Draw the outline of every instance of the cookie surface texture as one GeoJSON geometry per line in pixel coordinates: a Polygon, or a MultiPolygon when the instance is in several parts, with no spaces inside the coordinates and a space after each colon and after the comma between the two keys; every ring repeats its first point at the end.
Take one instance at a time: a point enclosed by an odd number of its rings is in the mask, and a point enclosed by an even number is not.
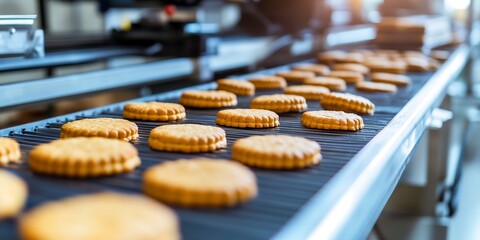
{"type": "Polygon", "coordinates": [[[323,94],[330,93],[330,92],[329,88],[321,86],[307,85],[299,85],[295,86],[290,86],[286,88],[285,87],[284,93],[287,94],[296,95],[301,96],[308,100],[321,100],[323,94]]]}
{"type": "Polygon", "coordinates": [[[342,111],[331,111],[325,110],[323,111],[311,111],[303,113],[301,121],[304,126],[308,128],[322,129],[329,130],[338,130],[357,131],[363,128],[364,126],[362,117],[352,113],[346,113],[342,111]]]}
{"type": "Polygon", "coordinates": [[[284,72],[280,72],[275,75],[282,77],[288,81],[295,82],[303,82],[308,78],[315,77],[316,75],[316,74],[312,72],[303,71],[291,70],[293,71],[284,72]]]}
{"type": "Polygon", "coordinates": [[[356,84],[356,89],[361,91],[372,92],[386,92],[393,93],[397,91],[397,87],[395,85],[387,83],[371,82],[360,82],[356,84]]]}
{"type": "Polygon", "coordinates": [[[325,65],[319,64],[300,64],[292,67],[293,70],[297,71],[301,71],[312,72],[316,74],[317,75],[322,75],[322,76],[326,75],[331,72],[330,71],[329,67],[325,65]]]}
{"type": "Polygon", "coordinates": [[[252,199],[257,195],[257,185],[255,176],[251,170],[236,162],[227,160],[200,158],[182,159],[174,161],[165,162],[155,166],[147,170],[144,175],[144,190],[146,194],[156,199],[169,204],[186,207],[207,208],[217,208],[234,206],[252,199]]]}
{"type": "Polygon", "coordinates": [[[275,94],[271,95],[264,95],[254,98],[251,102],[250,108],[255,109],[264,109],[272,111],[277,113],[294,112],[300,112],[306,110],[308,107],[305,98],[301,96],[285,94],[275,94]]]}
{"type": "Polygon", "coordinates": [[[22,209],[26,201],[28,193],[27,186],[25,182],[20,178],[10,173],[5,170],[0,170],[0,187],[1,191],[0,202],[0,220],[7,218],[16,216],[22,209]]]}
{"type": "Polygon", "coordinates": [[[369,68],[361,64],[349,63],[340,63],[342,64],[337,64],[333,65],[332,69],[336,71],[342,71],[357,72],[365,75],[369,73],[369,68]]]}
{"type": "Polygon", "coordinates": [[[20,162],[21,155],[20,146],[16,140],[10,138],[0,137],[0,166],[3,166],[13,162],[20,162]]]}
{"type": "Polygon", "coordinates": [[[272,169],[299,169],[308,167],[319,163],[321,159],[320,149],[320,145],[313,141],[300,137],[296,137],[285,135],[265,135],[261,136],[253,136],[237,140],[233,145],[232,150],[232,159],[240,162],[246,165],[254,167],[272,169]]]}
{"type": "Polygon", "coordinates": [[[255,85],[247,81],[231,79],[219,79],[221,80],[217,80],[217,89],[220,90],[224,90],[235,94],[241,96],[249,96],[254,95],[255,91],[255,85]]]}
{"type": "Polygon", "coordinates": [[[275,112],[267,110],[259,109],[229,109],[227,110],[222,110],[217,113],[216,123],[220,125],[232,127],[243,128],[271,128],[279,126],[279,116],[275,112]]]}
{"type": "Polygon", "coordinates": [[[256,90],[257,89],[278,89],[285,88],[287,85],[286,81],[283,77],[275,76],[257,76],[249,79],[248,81],[255,85],[256,90]]]}
{"type": "Polygon", "coordinates": [[[411,84],[411,78],[407,76],[399,74],[385,73],[372,73],[371,76],[371,81],[376,82],[387,83],[396,85],[401,86],[405,86],[411,84]]]}
{"type": "Polygon", "coordinates": [[[115,139],[99,138],[88,138],[80,137],[78,138],[61,139],[49,143],[36,146],[30,153],[28,163],[33,171],[41,174],[79,178],[107,176],[129,172],[139,166],[141,162],[136,149],[133,145],[127,142],[115,139]]]}
{"type": "Polygon", "coordinates": [[[217,108],[228,107],[237,105],[237,100],[236,95],[230,92],[219,90],[201,91],[203,90],[193,90],[189,91],[186,91],[182,93],[179,103],[187,107],[202,108],[217,108]]]}
{"type": "Polygon", "coordinates": [[[332,93],[328,94],[325,94],[320,102],[321,105],[324,109],[329,110],[342,111],[350,113],[365,114],[373,115],[375,106],[371,101],[363,97],[347,93],[332,93]]]}
{"type": "Polygon", "coordinates": [[[356,83],[364,81],[364,75],[363,77],[362,73],[349,71],[332,71],[327,77],[344,79],[343,80],[347,83],[356,83]]]}
{"type": "Polygon", "coordinates": [[[345,91],[347,86],[345,80],[339,78],[325,77],[317,77],[315,78],[310,78],[306,80],[305,80],[304,84],[306,85],[310,85],[321,86],[326,87],[332,91],[345,91]]]}
{"type": "Polygon", "coordinates": [[[143,120],[150,121],[176,121],[184,119],[186,115],[185,109],[182,105],[174,103],[154,102],[147,102],[143,103],[130,103],[124,106],[123,117],[129,119],[143,120]]]}
{"type": "Polygon", "coordinates": [[[138,138],[138,128],[136,124],[127,120],[122,119],[106,118],[94,118],[90,119],[85,119],[73,121],[65,124],[61,127],[61,133],[60,138],[85,137],[100,137],[124,140],[127,141],[133,140],[138,138]]]}

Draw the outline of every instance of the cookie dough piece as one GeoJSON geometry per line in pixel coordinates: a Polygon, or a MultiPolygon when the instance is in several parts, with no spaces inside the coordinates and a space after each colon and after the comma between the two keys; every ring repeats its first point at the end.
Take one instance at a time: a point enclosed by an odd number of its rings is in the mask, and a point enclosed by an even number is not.
{"type": "Polygon", "coordinates": [[[340,64],[336,64],[332,67],[334,71],[339,71],[344,72],[342,71],[353,72],[357,72],[365,75],[369,73],[369,68],[364,65],[360,64],[352,63],[338,63],[340,64]]]}
{"type": "Polygon", "coordinates": [[[155,128],[151,131],[148,143],[151,148],[159,151],[192,153],[201,152],[211,152],[226,147],[227,143],[225,131],[218,127],[195,124],[176,124],[174,125],[165,125],[155,128]]]}
{"type": "Polygon", "coordinates": [[[309,85],[322,86],[327,88],[331,90],[332,91],[345,91],[347,87],[346,84],[345,80],[341,79],[342,78],[322,77],[317,77],[315,78],[311,78],[307,79],[304,83],[305,85],[309,85]]]}
{"type": "Polygon", "coordinates": [[[224,90],[235,94],[241,96],[251,96],[255,94],[255,85],[247,81],[242,80],[230,79],[219,79],[221,80],[217,80],[218,91],[219,90],[224,90]]]}
{"type": "Polygon", "coordinates": [[[179,222],[174,212],[162,204],[143,196],[114,193],[97,193],[72,197],[65,199],[44,204],[32,210],[21,219],[19,226],[21,238],[27,240],[45,239],[54,240],[82,240],[89,239],[116,240],[120,239],[129,240],[139,239],[150,240],[158,239],[175,240],[180,240],[179,222]]]}
{"type": "Polygon", "coordinates": [[[20,147],[17,141],[13,139],[10,138],[0,137],[0,166],[3,166],[13,162],[20,162],[21,154],[20,147]]]}
{"type": "Polygon", "coordinates": [[[400,86],[405,86],[411,84],[411,78],[407,76],[399,74],[383,73],[372,73],[371,76],[371,81],[375,82],[386,83],[392,84],[400,86]]]}
{"type": "Polygon", "coordinates": [[[0,170],[0,187],[1,191],[0,196],[0,220],[2,219],[16,216],[22,209],[26,201],[28,193],[27,186],[25,182],[20,178],[4,170],[0,170]]]}
{"type": "Polygon", "coordinates": [[[325,94],[320,103],[323,108],[327,110],[343,111],[351,113],[366,114],[373,115],[375,106],[371,101],[363,97],[347,93],[331,93],[329,94],[325,94]]]}
{"type": "Polygon", "coordinates": [[[321,111],[311,111],[303,113],[301,122],[305,127],[310,128],[330,130],[340,130],[357,131],[363,128],[364,126],[362,117],[352,113],[346,113],[342,111],[332,111],[325,110],[321,111]]]}
{"type": "Polygon", "coordinates": [[[229,109],[227,110],[222,110],[218,112],[216,122],[217,124],[225,126],[241,128],[271,128],[279,126],[279,116],[274,112],[268,110],[258,109],[229,109]]]}
{"type": "Polygon", "coordinates": [[[277,113],[294,112],[300,112],[305,110],[308,108],[305,97],[293,95],[283,94],[275,94],[273,95],[265,95],[254,98],[251,102],[251,108],[256,109],[263,109],[270,110],[277,113]]]}
{"type": "Polygon", "coordinates": [[[255,88],[261,90],[268,89],[281,89],[286,87],[287,85],[286,81],[284,78],[276,76],[258,76],[248,79],[248,81],[255,85],[255,88]]]}
{"type": "Polygon", "coordinates": [[[133,140],[138,138],[138,128],[136,124],[127,120],[122,119],[106,118],[94,118],[90,119],[85,119],[73,121],[65,124],[61,127],[61,131],[60,138],[87,137],[100,137],[116,139],[127,141],[133,140]]]}
{"type": "Polygon", "coordinates": [[[311,72],[301,71],[291,70],[293,71],[285,72],[280,72],[276,74],[277,76],[282,77],[288,81],[295,82],[299,82],[301,83],[305,81],[305,79],[315,77],[315,73],[311,72]]]}
{"type": "Polygon", "coordinates": [[[138,155],[138,152],[134,146],[127,142],[115,139],[99,138],[89,138],[80,137],[76,138],[62,139],[36,146],[30,153],[28,163],[30,167],[33,171],[41,174],[70,177],[78,178],[106,176],[130,172],[140,165],[141,161],[138,155]]]}
{"type": "Polygon", "coordinates": [[[301,71],[312,72],[316,74],[316,75],[320,75],[324,76],[331,72],[328,66],[320,64],[300,64],[292,67],[293,70],[297,71],[301,71]]]}
{"type": "Polygon", "coordinates": [[[233,161],[217,159],[197,158],[192,159],[182,159],[174,161],[165,162],[155,166],[147,170],[144,175],[144,190],[146,194],[165,203],[184,207],[207,208],[217,208],[234,206],[248,201],[254,198],[257,194],[257,185],[254,173],[246,167],[233,161]]]}
{"type": "Polygon", "coordinates": [[[307,85],[299,85],[295,86],[290,86],[286,88],[285,89],[284,93],[287,94],[302,96],[306,99],[309,100],[321,100],[323,94],[330,93],[330,92],[329,88],[321,86],[307,85]]]}
{"type": "Polygon", "coordinates": [[[299,169],[309,167],[320,162],[321,158],[320,149],[320,145],[313,141],[300,137],[296,137],[285,135],[264,135],[262,136],[253,136],[237,140],[233,145],[232,150],[232,159],[240,162],[248,166],[271,169],[299,169]]]}
{"type": "Polygon", "coordinates": [[[142,103],[130,103],[124,106],[123,118],[132,119],[150,121],[176,121],[184,119],[186,116],[185,109],[182,105],[174,103],[156,102],[146,102],[142,103]]]}
{"type": "Polygon", "coordinates": [[[186,91],[182,93],[179,103],[187,107],[202,108],[218,108],[236,106],[237,104],[237,100],[236,95],[230,92],[219,90],[201,91],[203,90],[189,90],[191,91],[186,91]]]}
{"type": "Polygon", "coordinates": [[[397,87],[395,85],[387,83],[369,82],[361,82],[356,84],[356,89],[360,91],[373,92],[385,92],[394,93],[397,91],[397,87]]]}
{"type": "Polygon", "coordinates": [[[327,75],[327,77],[344,79],[343,80],[347,83],[356,83],[364,81],[364,75],[363,77],[362,73],[349,71],[332,71],[331,73],[327,75]]]}

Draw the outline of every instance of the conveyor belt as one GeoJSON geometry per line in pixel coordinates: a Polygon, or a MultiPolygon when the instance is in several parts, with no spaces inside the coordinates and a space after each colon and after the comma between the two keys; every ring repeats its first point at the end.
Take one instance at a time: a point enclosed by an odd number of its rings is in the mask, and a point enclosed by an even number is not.
{"type": "MultiPolygon", "coordinates": [[[[348,92],[365,96],[377,105],[374,116],[364,116],[365,128],[358,132],[350,132],[315,130],[304,128],[300,122],[301,114],[288,113],[280,115],[280,126],[274,129],[239,129],[222,127],[227,132],[228,148],[214,153],[192,154],[169,153],[152,151],[147,144],[149,130],[167,123],[135,121],[139,128],[140,138],[135,144],[140,153],[142,165],[132,173],[116,176],[84,180],[50,177],[33,174],[25,164],[11,165],[7,168],[19,175],[29,183],[30,193],[27,210],[41,203],[83,193],[108,190],[132,193],[141,193],[141,181],[144,170],[163,161],[201,156],[229,159],[231,144],[237,139],[258,134],[286,134],[305,137],[318,142],[322,148],[323,159],[320,164],[309,169],[294,171],[274,171],[254,169],[259,185],[259,196],[251,202],[233,209],[213,210],[197,210],[175,209],[181,220],[182,234],[184,239],[268,239],[278,232],[312,196],[316,193],[339,171],[380,131],[386,126],[389,122],[428,80],[432,73],[410,74],[413,80],[413,85],[402,88],[395,94],[358,92],[350,86],[348,92]]],[[[62,122],[48,124],[33,131],[27,130],[20,133],[12,133],[11,136],[20,142],[25,162],[30,149],[38,144],[46,143],[58,138],[62,122]]],[[[180,123],[194,123],[215,125],[215,117],[218,110],[187,109],[187,119],[180,123]]],[[[13,239],[17,237],[14,220],[0,222],[0,239],[13,239]]],[[[99,113],[92,115],[76,116],[77,119],[88,117],[108,117],[121,118],[121,107],[107,107],[99,113]]],[[[239,97],[239,108],[248,108],[251,97],[239,97]]],[[[165,94],[157,95],[156,99],[177,102],[178,91],[165,100],[165,94]]],[[[308,101],[309,110],[321,110],[317,101],[308,101]]],[[[257,95],[275,93],[279,91],[257,91],[257,95]]],[[[202,87],[214,87],[213,83],[202,87]]]]}

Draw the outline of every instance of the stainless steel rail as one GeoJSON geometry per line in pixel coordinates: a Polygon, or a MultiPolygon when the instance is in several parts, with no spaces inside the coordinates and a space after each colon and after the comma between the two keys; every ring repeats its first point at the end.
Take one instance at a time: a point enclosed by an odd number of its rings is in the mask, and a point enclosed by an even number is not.
{"type": "Polygon", "coordinates": [[[445,95],[447,87],[452,80],[459,75],[467,61],[470,49],[466,46],[460,46],[452,54],[447,62],[440,68],[417,94],[378,135],[369,142],[324,188],[313,197],[273,239],[365,239],[369,233],[395,187],[407,164],[413,148],[427,127],[431,113],[434,108],[438,106],[445,95]]]}

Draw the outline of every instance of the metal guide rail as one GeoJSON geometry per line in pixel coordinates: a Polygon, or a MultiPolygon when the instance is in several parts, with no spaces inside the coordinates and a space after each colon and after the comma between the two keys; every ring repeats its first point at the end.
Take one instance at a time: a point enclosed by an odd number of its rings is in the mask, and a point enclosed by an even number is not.
{"type": "MultiPolygon", "coordinates": [[[[116,191],[142,194],[141,184],[143,172],[148,168],[161,162],[183,158],[204,157],[230,159],[232,143],[238,139],[253,135],[272,134],[285,134],[304,137],[316,141],[321,145],[323,158],[320,164],[304,170],[280,171],[253,169],[257,177],[259,186],[259,194],[257,198],[243,205],[231,209],[209,210],[197,210],[174,208],[180,218],[183,239],[301,239],[312,237],[327,239],[338,237],[360,238],[365,237],[395,186],[406,162],[410,149],[391,148],[398,139],[397,135],[390,133],[389,128],[397,130],[399,124],[409,124],[404,127],[405,134],[410,134],[409,129],[420,125],[406,118],[397,119],[412,104],[412,100],[421,97],[428,102],[428,97],[418,95],[432,90],[438,98],[441,94],[430,88],[437,77],[445,78],[447,73],[453,78],[460,70],[462,64],[461,59],[467,50],[461,47],[452,54],[451,59],[437,72],[409,74],[412,78],[412,84],[406,87],[400,87],[396,94],[358,92],[350,85],[347,92],[367,97],[377,106],[374,116],[364,116],[365,128],[357,132],[332,131],[308,129],[300,124],[301,113],[280,114],[280,126],[272,129],[241,129],[222,127],[227,132],[228,148],[213,153],[189,154],[160,152],[151,150],[147,145],[149,131],[160,125],[177,123],[134,121],[139,127],[140,138],[133,143],[139,151],[142,162],[141,166],[131,173],[94,179],[71,179],[45,176],[33,174],[26,164],[28,152],[36,145],[58,139],[61,125],[74,119],[104,117],[122,118],[122,106],[125,102],[24,125],[8,129],[0,130],[0,135],[9,135],[20,142],[23,155],[23,163],[10,165],[6,168],[19,175],[28,182],[30,194],[25,212],[42,203],[74,195],[100,191],[116,191]],[[385,151],[401,152],[405,154],[402,161],[385,159],[386,162],[400,163],[400,169],[395,166],[383,166],[383,162],[375,162],[380,169],[372,170],[369,164],[376,160],[376,153],[381,154],[385,151]],[[366,181],[363,175],[368,170],[373,178],[378,170],[393,178],[383,182],[374,181],[355,189],[350,188],[366,181]],[[365,190],[370,191],[371,195],[367,204],[363,204],[365,190]],[[350,227],[350,231],[345,230],[346,225],[350,227]]],[[[215,125],[217,109],[204,110],[200,109],[187,109],[187,119],[178,123],[192,123],[215,125]]],[[[16,220],[7,220],[0,223],[0,236],[4,239],[17,239],[16,220]]],[[[184,89],[167,93],[134,100],[132,101],[149,101],[154,100],[176,102],[184,89]]],[[[245,78],[257,74],[271,74],[290,67],[285,66],[238,77],[245,78]]],[[[238,108],[248,108],[251,97],[238,97],[238,108]]],[[[308,101],[309,110],[320,110],[319,101],[308,101]]],[[[214,89],[216,84],[210,83],[192,87],[196,89],[214,89]]],[[[281,91],[257,91],[256,95],[276,93],[281,91]]],[[[416,139],[410,138],[411,144],[416,144],[416,139]]],[[[422,104],[417,104],[417,108],[422,108],[422,104]]]]}

